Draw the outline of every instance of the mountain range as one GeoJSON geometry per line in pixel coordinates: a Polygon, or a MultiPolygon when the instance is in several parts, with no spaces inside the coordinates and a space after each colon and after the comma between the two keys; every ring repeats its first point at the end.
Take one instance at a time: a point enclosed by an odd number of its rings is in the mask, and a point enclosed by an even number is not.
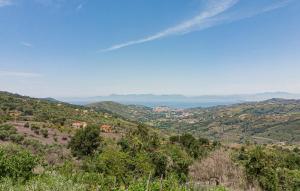
{"type": "Polygon", "coordinates": [[[110,101],[116,102],[124,104],[128,104],[141,105],[149,107],[166,106],[176,108],[183,108],[206,107],[210,107],[220,105],[231,105],[231,104],[248,102],[257,101],[262,101],[274,98],[291,99],[300,99],[300,94],[295,94],[284,92],[264,92],[266,93],[250,94],[222,95],[207,95],[197,96],[171,95],[165,95],[143,94],[132,94],[122,95],[114,94],[107,96],[81,97],[73,97],[55,98],[58,100],[74,104],[84,105],[97,102],[110,101]]]}

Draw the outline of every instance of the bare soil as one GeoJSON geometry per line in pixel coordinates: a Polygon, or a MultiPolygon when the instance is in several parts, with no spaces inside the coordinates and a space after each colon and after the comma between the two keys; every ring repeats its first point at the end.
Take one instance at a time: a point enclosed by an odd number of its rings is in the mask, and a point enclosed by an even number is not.
{"type": "Polygon", "coordinates": [[[69,134],[60,132],[58,129],[48,128],[43,128],[48,130],[48,137],[44,137],[42,133],[41,132],[38,134],[35,132],[29,127],[30,128],[24,127],[24,126],[26,122],[8,122],[8,124],[10,124],[14,126],[17,130],[18,133],[25,136],[31,139],[37,140],[43,144],[48,145],[57,143],[58,144],[66,145],[69,141],[70,140],[70,136],[69,134]],[[55,140],[56,137],[56,142],[55,140]]]}

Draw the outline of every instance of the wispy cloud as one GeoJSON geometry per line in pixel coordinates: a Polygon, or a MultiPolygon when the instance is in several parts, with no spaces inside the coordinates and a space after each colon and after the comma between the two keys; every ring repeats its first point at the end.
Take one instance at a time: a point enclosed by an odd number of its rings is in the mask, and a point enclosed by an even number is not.
{"type": "Polygon", "coordinates": [[[87,2],[87,0],[33,0],[37,3],[44,6],[59,9],[66,8],[70,8],[76,11],[78,11],[82,9],[87,2]]]}
{"type": "Polygon", "coordinates": [[[265,7],[261,12],[266,12],[281,8],[286,6],[293,1],[295,0],[282,0],[276,3],[274,3],[269,6],[265,7]]]}
{"type": "Polygon", "coordinates": [[[1,71],[0,69],[0,77],[24,77],[28,78],[35,77],[40,77],[43,75],[38,73],[23,72],[7,71],[1,71]]]}
{"type": "Polygon", "coordinates": [[[8,6],[13,4],[12,0],[0,0],[0,7],[8,6]]]}
{"type": "Polygon", "coordinates": [[[230,8],[235,5],[238,1],[239,0],[221,0],[217,1],[213,0],[209,5],[208,4],[205,10],[204,10],[199,14],[193,18],[177,25],[169,28],[156,34],[138,40],[130,41],[125,43],[114,45],[109,48],[101,50],[99,51],[111,51],[119,49],[133,45],[139,44],[159,39],[169,36],[174,35],[178,35],[187,33],[192,31],[196,28],[201,26],[206,20],[222,13],[230,8]]]}
{"type": "Polygon", "coordinates": [[[88,2],[88,0],[80,0],[78,3],[77,1],[78,5],[76,6],[76,10],[79,11],[84,8],[84,7],[88,2]]]}
{"type": "Polygon", "coordinates": [[[283,0],[277,1],[268,6],[266,6],[260,9],[245,13],[241,13],[234,15],[227,15],[220,16],[227,11],[239,2],[239,0],[211,0],[205,10],[204,10],[193,18],[175,26],[150,36],[141,39],[130,41],[123,43],[114,45],[108,48],[99,50],[99,52],[105,52],[117,50],[123,48],[130,46],[144,43],[156,40],[170,36],[175,35],[181,35],[196,31],[198,31],[212,27],[221,24],[235,21],[255,16],[255,15],[274,10],[285,6],[293,0],[283,0]]]}
{"type": "Polygon", "coordinates": [[[76,7],[76,10],[79,10],[83,8],[83,4],[82,3],[80,4],[76,7]]]}
{"type": "Polygon", "coordinates": [[[33,47],[33,44],[26,42],[25,43],[24,41],[20,43],[22,46],[29,47],[33,47]]]}

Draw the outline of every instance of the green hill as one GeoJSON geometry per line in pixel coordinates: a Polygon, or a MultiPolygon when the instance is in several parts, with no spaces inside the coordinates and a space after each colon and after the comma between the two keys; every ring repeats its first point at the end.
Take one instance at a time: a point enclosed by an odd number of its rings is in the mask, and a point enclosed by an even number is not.
{"type": "Polygon", "coordinates": [[[241,141],[251,138],[256,141],[265,142],[272,142],[276,139],[288,140],[292,143],[297,143],[299,131],[299,100],[282,100],[274,99],[263,102],[239,104],[226,107],[198,108],[183,110],[177,110],[164,107],[153,109],[141,106],[123,105],[111,102],[98,103],[85,107],[73,105],[46,99],[37,99],[0,91],[0,190],[65,190],[69,191],[106,190],[134,191],[139,190],[193,191],[200,190],[298,190],[300,177],[300,159],[299,148],[295,145],[272,145],[260,146],[249,144],[224,144],[204,138],[202,135],[225,141],[241,141]],[[167,135],[161,130],[151,128],[145,125],[135,123],[140,119],[162,128],[190,133],[167,135]],[[106,127],[111,127],[113,131],[107,132],[100,128],[104,123],[106,127]],[[88,123],[86,127],[74,126],[73,122],[82,123],[88,123]],[[126,120],[125,116],[129,116],[131,120],[126,120]]]}
{"type": "Polygon", "coordinates": [[[300,143],[300,100],[272,99],[265,101],[244,103],[227,106],[222,106],[207,108],[196,108],[181,110],[172,109],[164,111],[156,111],[153,109],[141,106],[136,106],[132,105],[128,106],[112,102],[103,102],[89,105],[96,110],[104,110],[134,120],[141,121],[147,124],[163,129],[173,130],[181,132],[189,132],[198,135],[203,135],[209,138],[219,139],[230,142],[244,142],[248,140],[261,143],[280,142],[300,143]]]}
{"type": "Polygon", "coordinates": [[[191,135],[180,136],[174,136],[171,142],[162,132],[108,113],[104,111],[96,111],[92,108],[77,106],[45,99],[38,99],[0,91],[0,190],[74,190],[78,191],[99,190],[157,190],[157,189],[170,191],[175,190],[181,191],[192,190],[192,185],[188,187],[182,187],[188,179],[189,166],[196,160],[206,156],[220,145],[212,144],[207,139],[195,138],[191,135]],[[74,123],[83,125],[74,127],[74,123]],[[103,126],[109,131],[104,131],[103,126]]]}
{"type": "Polygon", "coordinates": [[[132,121],[146,122],[154,116],[154,113],[152,108],[140,105],[126,105],[115,102],[107,101],[103,102],[93,103],[86,106],[93,109],[94,109],[98,111],[101,111],[121,116],[127,119],[134,120],[132,121]]]}
{"type": "Polygon", "coordinates": [[[6,92],[0,92],[0,123],[12,121],[16,121],[42,123],[55,128],[66,129],[73,130],[72,124],[76,122],[80,122],[90,124],[100,125],[104,124],[116,127],[116,129],[124,129],[132,127],[137,126],[136,123],[130,122],[122,118],[114,116],[105,112],[94,111],[93,109],[69,104],[46,99],[37,99],[10,93],[6,92]]]}

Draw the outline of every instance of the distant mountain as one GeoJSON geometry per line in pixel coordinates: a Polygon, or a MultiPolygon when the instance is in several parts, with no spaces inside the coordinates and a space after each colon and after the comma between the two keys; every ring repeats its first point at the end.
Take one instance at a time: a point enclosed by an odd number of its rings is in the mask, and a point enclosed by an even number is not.
{"type": "Polygon", "coordinates": [[[126,104],[143,105],[148,107],[167,106],[175,108],[183,108],[204,107],[208,107],[220,105],[228,105],[252,101],[261,101],[270,99],[274,98],[291,99],[300,99],[300,94],[294,94],[283,92],[265,92],[267,93],[251,94],[229,95],[212,95],[194,96],[172,95],[164,95],[142,94],[138,94],[120,95],[114,94],[107,96],[101,96],[81,98],[65,98],[57,99],[74,104],[84,105],[97,102],[110,101],[126,104]]]}

